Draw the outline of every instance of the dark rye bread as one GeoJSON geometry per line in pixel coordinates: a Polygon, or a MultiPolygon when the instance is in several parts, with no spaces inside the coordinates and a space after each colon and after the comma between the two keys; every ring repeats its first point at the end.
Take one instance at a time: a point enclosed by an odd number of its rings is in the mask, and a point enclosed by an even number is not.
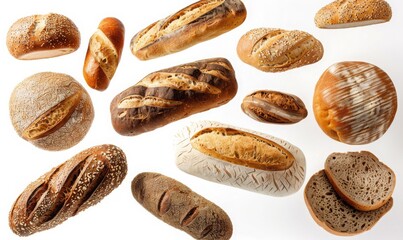
{"type": "Polygon", "coordinates": [[[383,205],[389,200],[393,193],[396,181],[394,172],[387,166],[378,160],[378,158],[373,154],[366,151],[361,152],[333,153],[327,157],[325,164],[325,172],[328,178],[335,190],[348,204],[357,209],[363,211],[368,211],[377,209],[383,205]]]}
{"type": "Polygon", "coordinates": [[[371,211],[359,211],[349,205],[338,196],[328,179],[323,169],[311,177],[305,188],[304,197],[308,210],[316,222],[326,230],[337,235],[355,235],[371,229],[378,221],[378,220],[392,208],[393,202],[392,198],[384,205],[379,209],[371,211]]]}

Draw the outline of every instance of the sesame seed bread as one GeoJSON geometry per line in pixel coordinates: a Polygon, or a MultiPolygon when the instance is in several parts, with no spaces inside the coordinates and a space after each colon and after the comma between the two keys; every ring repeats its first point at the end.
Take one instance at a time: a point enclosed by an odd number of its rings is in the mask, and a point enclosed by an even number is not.
{"type": "Polygon", "coordinates": [[[376,156],[371,153],[366,151],[361,152],[333,153],[327,157],[325,164],[325,171],[328,178],[338,195],[350,205],[358,210],[364,211],[368,211],[377,209],[384,205],[391,198],[396,182],[395,174],[390,168],[378,160],[376,156]]]}
{"type": "Polygon", "coordinates": [[[340,196],[335,191],[323,170],[322,170],[312,176],[305,187],[304,196],[305,202],[309,211],[316,223],[331,233],[337,235],[349,236],[358,234],[370,230],[381,218],[385,214],[392,208],[393,203],[393,199],[391,198],[379,209],[371,211],[360,211],[352,207],[342,200],[340,196]]]}

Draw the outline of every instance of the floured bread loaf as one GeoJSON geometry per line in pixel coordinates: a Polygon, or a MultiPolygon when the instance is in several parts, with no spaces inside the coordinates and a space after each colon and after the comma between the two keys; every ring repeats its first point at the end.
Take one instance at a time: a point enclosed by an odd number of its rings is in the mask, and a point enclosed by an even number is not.
{"type": "Polygon", "coordinates": [[[188,173],[207,180],[224,184],[256,192],[274,196],[284,196],[292,194],[299,190],[303,183],[305,175],[305,158],[301,150],[286,141],[268,135],[215,122],[207,121],[200,121],[192,124],[182,129],[176,136],[176,163],[179,169],[188,173]]]}

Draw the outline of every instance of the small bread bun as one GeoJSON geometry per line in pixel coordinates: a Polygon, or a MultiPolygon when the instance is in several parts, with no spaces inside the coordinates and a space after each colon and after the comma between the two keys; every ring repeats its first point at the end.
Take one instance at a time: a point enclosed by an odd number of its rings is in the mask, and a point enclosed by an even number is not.
{"type": "Polygon", "coordinates": [[[392,15],[392,11],[390,5],[386,1],[382,0],[337,0],[320,9],[316,14],[315,19],[315,23],[317,27],[322,28],[334,29],[339,28],[346,28],[362,26],[381,23],[387,22],[391,19],[392,15]]]}
{"type": "Polygon", "coordinates": [[[7,34],[6,44],[11,55],[16,58],[22,60],[30,60],[48,58],[64,55],[76,51],[80,45],[80,34],[78,29],[74,23],[68,18],[59,14],[52,13],[44,15],[35,15],[24,17],[16,21],[10,28],[7,34]]]}

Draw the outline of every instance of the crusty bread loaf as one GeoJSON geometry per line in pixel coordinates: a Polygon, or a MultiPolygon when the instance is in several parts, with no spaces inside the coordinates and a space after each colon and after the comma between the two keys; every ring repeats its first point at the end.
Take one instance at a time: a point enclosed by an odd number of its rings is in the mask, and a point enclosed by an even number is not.
{"type": "Polygon", "coordinates": [[[266,123],[283,123],[287,124],[296,123],[302,120],[306,117],[308,113],[304,103],[301,99],[294,95],[286,93],[276,91],[266,90],[258,90],[246,96],[243,100],[241,105],[242,111],[250,117],[258,121],[266,123]]]}
{"type": "Polygon", "coordinates": [[[130,47],[133,54],[139,59],[144,60],[155,58],[183,50],[196,44],[216,37],[235,28],[243,23],[246,17],[246,10],[244,4],[239,0],[202,0],[192,4],[165,18],[153,23],[136,34],[131,40],[130,47]]]}
{"type": "Polygon", "coordinates": [[[324,170],[321,170],[310,178],[305,188],[304,196],[307,207],[313,218],[320,226],[331,233],[338,235],[355,235],[371,229],[381,218],[385,214],[392,208],[393,202],[392,198],[384,205],[379,209],[371,211],[359,211],[349,205],[338,196],[325,174],[324,170]]]}
{"type": "Polygon", "coordinates": [[[156,129],[174,121],[184,118],[190,115],[223,105],[232,99],[235,95],[237,91],[237,83],[235,77],[235,73],[230,62],[223,58],[212,58],[185,64],[154,72],[148,75],[136,84],[117,95],[113,100],[110,107],[113,126],[117,132],[123,135],[135,135],[156,129]]]}
{"type": "Polygon", "coordinates": [[[331,29],[340,28],[345,28],[363,26],[373,24],[383,23],[389,21],[392,16],[392,11],[390,5],[386,1],[382,0],[337,0],[320,9],[315,16],[315,23],[317,27],[322,28],[327,28],[331,29]]]}
{"type": "Polygon", "coordinates": [[[192,175],[211,181],[251,191],[274,196],[284,196],[289,195],[298,191],[302,185],[305,177],[305,158],[301,150],[286,141],[268,135],[215,122],[207,121],[202,121],[193,123],[179,131],[175,138],[176,152],[176,164],[179,169],[192,175]]]}
{"type": "Polygon", "coordinates": [[[20,60],[31,60],[36,59],[49,58],[68,54],[77,50],[80,45],[80,33],[73,21],[63,15],[54,13],[49,13],[51,14],[27,16],[17,20],[10,28],[7,34],[7,39],[6,41],[8,49],[11,55],[20,60]]]}
{"type": "Polygon", "coordinates": [[[90,38],[86,56],[84,61],[83,74],[88,86],[94,89],[102,91],[107,88],[117,69],[122,53],[124,42],[124,37],[125,31],[123,23],[116,18],[110,17],[103,19],[100,23],[96,32],[90,38]]]}
{"type": "Polygon", "coordinates": [[[9,214],[9,223],[10,227],[14,233],[20,236],[26,236],[55,227],[66,220],[100,201],[114,189],[119,186],[126,175],[127,171],[126,157],[122,150],[113,145],[99,145],[85,150],[48,172],[35,181],[28,185],[15,202],[9,214]]]}
{"type": "Polygon", "coordinates": [[[316,121],[324,132],[332,138],[341,142],[354,145],[370,143],[380,138],[387,130],[393,121],[397,110],[397,95],[396,90],[392,81],[384,71],[378,67],[368,63],[362,62],[339,62],[329,67],[322,75],[318,81],[314,92],[313,103],[313,108],[316,121]]]}
{"type": "Polygon", "coordinates": [[[85,89],[74,79],[70,76],[65,74],[48,72],[41,72],[28,77],[16,86],[11,95],[9,103],[9,108],[11,121],[18,135],[38,147],[48,150],[61,150],[69,148],[81,141],[89,130],[94,117],[94,111],[91,99],[85,89]]]}
{"type": "Polygon", "coordinates": [[[240,38],[237,47],[237,52],[240,59],[244,62],[260,70],[267,72],[275,72],[286,71],[295,68],[314,63],[320,60],[323,55],[323,47],[321,42],[308,33],[297,30],[290,31],[281,29],[269,28],[257,28],[249,31],[240,38]]]}
{"type": "Polygon", "coordinates": [[[364,151],[362,152],[333,153],[326,158],[325,167],[325,172],[333,187],[340,197],[350,205],[358,210],[365,211],[375,210],[386,204],[391,197],[396,183],[395,174],[390,168],[378,160],[376,156],[369,152],[364,151]]]}
{"type": "Polygon", "coordinates": [[[233,230],[232,223],[228,215],[220,207],[196,193],[186,186],[178,181],[158,173],[144,172],[139,174],[133,179],[131,187],[134,198],[147,210],[155,216],[166,223],[189,234],[195,239],[214,240],[226,240],[231,238],[233,230]]]}

